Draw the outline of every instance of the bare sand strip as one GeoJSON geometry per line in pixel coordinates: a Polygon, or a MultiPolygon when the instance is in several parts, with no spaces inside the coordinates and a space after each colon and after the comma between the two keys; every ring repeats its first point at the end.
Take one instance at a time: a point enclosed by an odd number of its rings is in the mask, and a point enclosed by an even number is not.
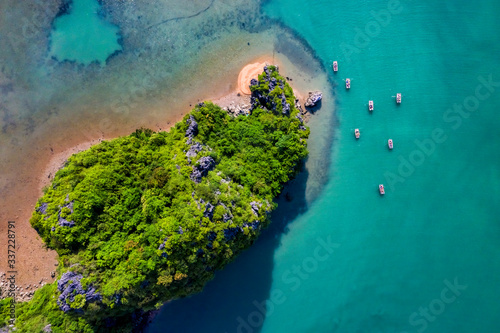
{"type": "MultiPolygon", "coordinates": [[[[252,94],[249,87],[251,79],[258,79],[258,75],[262,73],[265,66],[273,64],[272,57],[266,55],[256,59],[255,61],[243,67],[238,76],[238,81],[237,89],[222,96],[207,99],[224,108],[231,104],[244,104],[249,102],[249,96],[241,96],[241,94],[248,95],[252,94]]],[[[39,176],[39,182],[38,187],[40,190],[51,183],[57,171],[63,167],[65,162],[74,154],[88,149],[92,146],[101,142],[104,138],[100,137],[91,140],[82,142],[74,146],[52,155],[44,170],[39,176]]],[[[167,130],[175,124],[168,123],[161,126],[161,130],[167,130]]],[[[302,96],[305,94],[294,89],[295,96],[302,96]]],[[[275,61],[276,63],[281,63],[281,61],[275,61]]]]}
{"type": "Polygon", "coordinates": [[[253,79],[258,79],[258,75],[262,73],[264,66],[270,63],[264,62],[257,62],[246,65],[240,72],[238,78],[238,89],[242,94],[249,95],[251,94],[250,85],[250,81],[253,79]]]}
{"type": "MultiPolygon", "coordinates": [[[[36,231],[30,226],[29,221],[37,199],[42,195],[42,189],[50,184],[56,173],[64,164],[67,159],[74,154],[87,149],[103,140],[124,134],[106,133],[95,130],[87,130],[84,134],[74,131],[70,137],[60,136],[47,145],[40,146],[35,139],[32,144],[37,146],[29,155],[19,155],[16,165],[21,166],[18,170],[12,171],[12,175],[23,175],[16,182],[4,189],[10,195],[3,200],[2,204],[9,209],[0,212],[1,218],[5,220],[16,220],[17,226],[17,263],[16,267],[17,271],[16,283],[18,287],[17,294],[19,301],[29,299],[34,291],[44,284],[55,280],[50,275],[57,270],[57,253],[44,247],[36,231]],[[20,163],[28,159],[32,162],[28,165],[20,163]]],[[[303,89],[310,86],[312,77],[304,74],[283,55],[274,57],[268,54],[256,57],[240,70],[230,72],[222,79],[226,83],[211,88],[210,96],[205,95],[204,100],[210,100],[224,108],[233,105],[249,104],[250,92],[249,85],[252,78],[257,78],[262,71],[265,65],[272,64],[279,65],[282,76],[289,76],[295,79],[291,84],[297,97],[303,102],[301,98],[303,89]]],[[[167,130],[176,123],[174,119],[180,120],[185,113],[189,112],[192,108],[189,104],[195,101],[186,101],[184,110],[180,110],[175,115],[171,115],[165,123],[153,122],[146,124],[137,124],[137,127],[143,126],[158,130],[167,130]]],[[[9,270],[2,264],[7,261],[3,259],[0,268],[0,286],[6,276],[1,275],[9,270]]],[[[64,124],[67,120],[61,118],[57,120],[64,124]]],[[[148,110],[148,112],[162,112],[162,110],[148,110]]],[[[0,298],[5,297],[7,293],[2,292],[0,298]]],[[[54,128],[59,128],[60,124],[53,124],[54,128]]],[[[157,108],[166,108],[158,105],[157,108]]],[[[42,136],[47,134],[37,133],[42,136]]],[[[126,128],[130,127],[129,123],[126,128]]]]}

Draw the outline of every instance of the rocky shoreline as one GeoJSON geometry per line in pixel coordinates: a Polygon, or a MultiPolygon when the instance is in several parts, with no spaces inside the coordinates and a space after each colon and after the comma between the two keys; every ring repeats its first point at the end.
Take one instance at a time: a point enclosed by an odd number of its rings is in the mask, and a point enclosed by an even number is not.
{"type": "MultiPolygon", "coordinates": [[[[56,275],[56,271],[51,271],[51,279],[41,278],[39,282],[26,284],[15,284],[12,289],[6,273],[0,271],[0,300],[8,297],[9,290],[15,290],[16,302],[22,302],[29,301],[33,296],[35,291],[48,283],[51,283],[56,275]]],[[[256,99],[256,96],[243,95],[239,93],[234,92],[214,101],[214,103],[219,105],[231,115],[236,117],[239,116],[248,115],[252,110],[252,97],[256,99]]],[[[305,123],[309,120],[312,111],[320,106],[322,95],[321,91],[313,91],[308,93],[308,98],[304,101],[303,108],[298,97],[295,101],[295,105],[300,111],[300,120],[305,123]]],[[[80,145],[76,149],[70,149],[67,155],[71,155],[76,152],[83,150],[91,145],[86,143],[82,146],[80,145]]],[[[55,163],[58,165],[51,165],[49,174],[49,178],[54,175],[61,166],[61,163],[55,163]]],[[[287,81],[291,81],[291,78],[286,77],[287,81]]],[[[101,141],[100,139],[92,143],[97,143],[101,141]]]]}
{"type": "MultiPolygon", "coordinates": [[[[15,278],[14,282],[7,273],[0,272],[0,288],[1,292],[0,299],[3,299],[9,297],[9,294],[13,292],[15,293],[15,302],[23,302],[31,300],[36,290],[42,287],[46,284],[52,282],[47,279],[43,278],[37,283],[33,284],[19,285],[15,284],[15,278]]],[[[52,277],[55,277],[56,271],[52,272],[52,277]]]]}

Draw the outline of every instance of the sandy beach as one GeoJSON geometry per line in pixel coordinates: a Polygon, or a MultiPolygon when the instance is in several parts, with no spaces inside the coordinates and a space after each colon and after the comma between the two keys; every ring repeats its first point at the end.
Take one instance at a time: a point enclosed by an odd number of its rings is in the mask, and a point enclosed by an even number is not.
{"type": "MultiPolygon", "coordinates": [[[[18,168],[9,170],[10,175],[17,177],[16,181],[11,181],[6,188],[9,194],[2,202],[0,213],[0,219],[7,221],[16,221],[16,280],[18,300],[26,300],[30,298],[35,290],[46,283],[52,282],[56,273],[58,264],[56,252],[46,248],[35,230],[31,227],[29,220],[38,198],[42,195],[43,188],[49,185],[55,174],[64,164],[71,155],[87,149],[91,146],[105,140],[130,133],[135,128],[143,126],[158,130],[167,130],[192,109],[193,104],[201,100],[195,99],[191,95],[189,100],[184,101],[183,106],[176,113],[172,113],[162,122],[154,121],[137,124],[125,123],[123,128],[119,131],[111,131],[107,132],[102,120],[94,120],[95,128],[89,126],[86,130],[75,131],[65,136],[61,135],[30,151],[20,149],[18,168]],[[32,162],[28,165],[20,163],[21,159],[29,158],[32,162]]],[[[199,94],[203,100],[210,100],[224,108],[239,105],[249,104],[250,98],[250,90],[248,86],[252,78],[256,78],[266,64],[277,64],[280,68],[280,72],[291,79],[297,78],[294,82],[290,82],[297,96],[304,96],[296,87],[306,87],[311,78],[305,78],[298,68],[294,67],[283,55],[273,56],[268,54],[259,56],[252,59],[242,68],[236,68],[225,75],[222,82],[199,94]]],[[[10,270],[6,266],[7,261],[2,252],[0,256],[0,287],[5,284],[5,274],[10,270]]],[[[161,113],[160,105],[148,107],[147,112],[161,113]]],[[[69,119],[60,118],[51,127],[65,127],[58,124],[63,124],[69,119]]],[[[50,133],[36,133],[41,137],[50,137],[50,133]]],[[[33,145],[40,143],[34,140],[33,145]]]]}
{"type": "Polygon", "coordinates": [[[242,68],[239,74],[238,79],[238,89],[242,94],[249,95],[252,93],[249,87],[249,84],[252,79],[257,79],[258,75],[262,73],[262,69],[265,65],[270,63],[269,60],[265,62],[257,62],[249,64],[242,68]]]}

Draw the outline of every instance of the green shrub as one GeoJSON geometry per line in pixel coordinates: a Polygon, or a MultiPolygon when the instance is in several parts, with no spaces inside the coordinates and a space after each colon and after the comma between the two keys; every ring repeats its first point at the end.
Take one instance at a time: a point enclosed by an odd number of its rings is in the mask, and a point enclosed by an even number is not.
{"type": "Polygon", "coordinates": [[[60,273],[73,272],[72,282],[80,285],[86,293],[93,289],[103,298],[98,302],[86,301],[84,294],[72,294],[67,302],[70,308],[65,314],[57,303],[60,293],[55,283],[38,290],[32,301],[19,305],[17,326],[19,332],[37,331],[50,324],[53,332],[87,332],[110,331],[101,324],[107,317],[120,318],[113,330],[129,329],[130,314],[138,309],[153,310],[164,302],[200,291],[216,270],[221,269],[244,249],[251,245],[269,222],[268,213],[277,206],[272,201],[280,192],[283,185],[299,171],[301,162],[307,154],[306,142],[309,132],[297,117],[292,89],[273,66],[269,66],[267,74],[261,74],[259,85],[251,88],[269,97],[271,102],[256,106],[249,116],[233,117],[219,107],[209,102],[198,105],[168,132],[155,133],[148,129],[139,129],[130,135],[101,143],[71,157],[39,200],[31,222],[47,245],[60,254],[60,273]],[[197,184],[189,177],[202,157],[214,159],[215,165],[197,184]],[[197,122],[198,132],[189,144],[186,135],[191,117],[197,122]],[[186,154],[194,143],[201,143],[201,149],[189,159],[186,154]],[[277,79],[283,88],[277,87],[269,92],[270,77],[277,79]],[[283,94],[291,112],[283,115],[283,94]]]}

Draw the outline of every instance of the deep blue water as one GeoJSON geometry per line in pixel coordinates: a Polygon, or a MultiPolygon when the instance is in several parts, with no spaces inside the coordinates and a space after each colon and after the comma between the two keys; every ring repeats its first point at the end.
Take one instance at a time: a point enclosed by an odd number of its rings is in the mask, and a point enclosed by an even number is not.
{"type": "MultiPolygon", "coordinates": [[[[37,169],[45,166],[52,154],[88,140],[127,134],[138,127],[165,128],[204,96],[232,88],[223,79],[262,53],[280,52],[300,67],[329,77],[333,85],[325,93],[324,107],[311,119],[310,157],[305,171],[285,190],[293,200],[278,199],[279,207],[272,217],[273,223],[253,246],[219,273],[200,294],[164,305],[148,332],[239,332],[243,333],[308,332],[458,332],[498,332],[500,256],[500,118],[497,113],[500,108],[500,2],[491,0],[441,2],[378,0],[328,1],[268,0],[259,8],[259,1],[120,1],[74,0],[67,13],[56,18],[58,6],[44,1],[23,2],[6,0],[10,11],[0,19],[0,193],[14,201],[25,202],[21,209],[33,209],[24,195],[37,184],[37,169]],[[324,74],[306,57],[298,39],[324,65],[324,74]],[[383,182],[387,193],[381,198],[376,187],[383,182]],[[339,73],[331,72],[332,60],[339,61],[339,73]],[[352,79],[351,91],[344,90],[344,78],[352,79]],[[399,107],[393,97],[399,92],[404,96],[399,107]],[[374,100],[375,111],[367,112],[368,100],[374,100]],[[388,151],[387,139],[394,139],[394,150],[388,151]],[[353,131],[359,127],[362,137],[356,141],[353,131]],[[336,95],[334,111],[330,95],[336,95]]],[[[6,220],[18,214],[19,207],[4,200],[0,214],[6,220]]],[[[30,263],[31,254],[24,249],[19,252],[20,259],[30,263]]],[[[32,269],[37,281],[44,276],[32,269]]]]}
{"type": "Polygon", "coordinates": [[[473,332],[496,332],[500,330],[497,315],[500,309],[498,277],[500,273],[500,171],[500,118],[497,111],[500,106],[500,70],[498,59],[500,52],[500,3],[492,0],[443,2],[345,1],[326,1],[270,0],[263,8],[265,14],[290,27],[306,40],[329,70],[333,60],[339,60],[339,73],[331,75],[336,83],[338,127],[327,134],[333,136],[330,177],[319,199],[309,203],[302,199],[304,174],[294,185],[295,203],[283,202],[273,217],[274,223],[254,246],[216,276],[201,294],[166,304],[148,332],[473,332]],[[351,91],[345,91],[343,81],[348,76],[352,81],[351,91]],[[402,104],[397,107],[393,97],[398,92],[403,94],[402,104]],[[378,196],[378,183],[385,183],[386,195],[378,196]],[[366,106],[370,98],[376,105],[371,115],[366,106]],[[356,141],[353,134],[355,127],[361,130],[361,138],[356,141]],[[388,138],[394,139],[394,150],[387,150],[388,138]]]}

